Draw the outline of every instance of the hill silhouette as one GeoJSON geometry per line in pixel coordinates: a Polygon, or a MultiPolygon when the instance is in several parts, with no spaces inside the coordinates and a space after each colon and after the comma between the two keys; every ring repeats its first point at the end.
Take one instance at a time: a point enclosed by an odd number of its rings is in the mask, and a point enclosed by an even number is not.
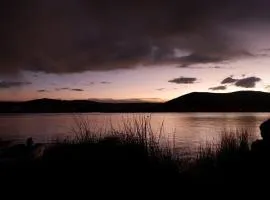
{"type": "Polygon", "coordinates": [[[63,113],[86,112],[139,112],[154,111],[153,107],[156,107],[158,103],[104,103],[87,100],[67,100],[45,99],[39,99],[35,100],[21,102],[0,102],[0,113],[63,113]]]}
{"type": "Polygon", "coordinates": [[[45,99],[40,99],[22,102],[0,102],[0,113],[58,113],[81,112],[270,112],[270,93],[254,91],[238,91],[240,92],[224,93],[218,93],[196,92],[190,93],[171,100],[164,103],[105,103],[86,100],[67,100],[45,99]]]}
{"type": "Polygon", "coordinates": [[[178,112],[270,112],[270,93],[261,92],[255,91],[237,91],[239,92],[225,93],[218,93],[196,92],[190,93],[174,99],[167,102],[162,105],[161,111],[178,112]]]}

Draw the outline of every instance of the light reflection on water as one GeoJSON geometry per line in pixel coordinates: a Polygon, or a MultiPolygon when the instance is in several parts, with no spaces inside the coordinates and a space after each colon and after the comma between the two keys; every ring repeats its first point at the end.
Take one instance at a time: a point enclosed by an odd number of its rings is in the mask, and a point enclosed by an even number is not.
{"type": "MultiPolygon", "coordinates": [[[[151,122],[153,129],[158,132],[161,126],[162,122],[164,122],[164,131],[170,139],[171,138],[175,137],[175,146],[183,148],[191,148],[207,141],[215,139],[223,130],[248,129],[257,136],[259,136],[259,125],[266,119],[270,117],[270,113],[153,113],[151,116],[151,122]]],[[[23,141],[28,137],[32,136],[36,142],[49,142],[58,138],[64,138],[71,135],[71,128],[74,127],[75,119],[86,119],[93,125],[96,130],[100,128],[108,128],[111,124],[115,127],[120,126],[123,119],[132,118],[143,115],[151,115],[147,113],[143,114],[102,113],[87,113],[85,114],[32,114],[0,115],[0,138],[9,140],[23,141]]]]}

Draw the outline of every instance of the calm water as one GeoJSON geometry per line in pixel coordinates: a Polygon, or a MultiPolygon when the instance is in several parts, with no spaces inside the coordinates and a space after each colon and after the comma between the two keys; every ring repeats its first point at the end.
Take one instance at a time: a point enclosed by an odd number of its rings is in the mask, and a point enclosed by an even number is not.
{"type": "MultiPolygon", "coordinates": [[[[175,137],[176,145],[180,147],[192,147],[217,137],[223,130],[238,129],[245,128],[250,129],[257,135],[259,135],[259,131],[258,127],[262,121],[270,117],[270,113],[155,113],[151,115],[151,122],[154,130],[159,130],[161,126],[162,122],[164,122],[164,130],[169,138],[175,137]]],[[[30,114],[8,115],[0,115],[0,138],[18,141],[23,141],[29,136],[33,137],[35,141],[42,142],[49,142],[58,138],[63,138],[71,135],[71,128],[75,126],[75,119],[86,119],[93,125],[93,129],[105,128],[110,122],[115,126],[121,126],[121,120],[129,118],[133,118],[137,116],[141,116],[141,114],[122,114],[116,113],[112,114],[104,113],[89,113],[85,114],[30,114]]],[[[150,116],[147,113],[143,115],[150,116]]]]}

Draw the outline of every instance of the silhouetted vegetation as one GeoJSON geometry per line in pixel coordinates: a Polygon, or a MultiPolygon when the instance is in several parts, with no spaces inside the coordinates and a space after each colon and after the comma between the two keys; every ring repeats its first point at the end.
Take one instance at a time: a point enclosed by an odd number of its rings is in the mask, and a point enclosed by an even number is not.
{"type": "MultiPolygon", "coordinates": [[[[116,185],[120,187],[132,184],[134,186],[138,182],[142,190],[152,187],[156,189],[176,187],[180,185],[215,185],[229,184],[228,187],[237,184],[243,185],[247,184],[252,180],[257,180],[258,169],[261,167],[254,157],[250,149],[251,143],[253,139],[251,134],[247,130],[225,131],[218,140],[203,145],[191,156],[181,156],[181,152],[177,152],[173,142],[170,142],[164,135],[162,126],[158,132],[153,131],[148,117],[143,117],[130,120],[123,120],[123,124],[122,128],[116,129],[112,127],[108,130],[94,130],[88,121],[77,121],[76,126],[72,130],[74,134],[74,138],[68,138],[63,141],[47,145],[42,151],[28,140],[28,145],[23,148],[20,144],[20,156],[16,157],[11,148],[5,151],[1,151],[0,175],[2,180],[18,183],[22,180],[30,180],[30,184],[39,184],[50,183],[47,187],[54,185],[68,186],[78,188],[85,184],[97,184],[101,181],[104,185],[104,188],[116,185]],[[5,159],[7,155],[16,159],[5,159]]],[[[265,169],[259,173],[266,178],[268,174],[265,169]]]]}
{"type": "Polygon", "coordinates": [[[193,183],[206,184],[223,184],[227,183],[232,184],[244,182],[250,178],[251,169],[249,165],[251,164],[250,149],[251,144],[252,140],[252,135],[246,130],[236,130],[234,131],[224,131],[221,136],[216,142],[212,143],[208,143],[200,147],[198,152],[193,160],[190,164],[188,168],[187,173],[189,178],[193,183]]]}

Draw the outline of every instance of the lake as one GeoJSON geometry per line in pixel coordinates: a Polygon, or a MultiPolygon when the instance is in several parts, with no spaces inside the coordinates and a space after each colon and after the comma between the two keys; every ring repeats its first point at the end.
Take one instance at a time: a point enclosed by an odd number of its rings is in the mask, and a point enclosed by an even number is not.
{"type": "Polygon", "coordinates": [[[258,137],[259,135],[259,125],[266,119],[270,117],[270,113],[155,113],[151,114],[147,113],[143,114],[102,113],[85,113],[83,114],[12,114],[0,115],[0,138],[7,140],[13,140],[19,142],[23,142],[26,138],[31,136],[37,142],[50,142],[56,140],[57,138],[62,139],[69,136],[72,136],[72,127],[74,127],[77,120],[87,120],[94,130],[97,130],[108,127],[112,124],[115,128],[121,126],[121,121],[128,119],[133,119],[140,116],[150,116],[153,130],[159,132],[162,122],[164,123],[164,132],[170,139],[174,138],[176,146],[180,147],[191,148],[205,142],[216,138],[225,130],[248,129],[258,137]]]}

